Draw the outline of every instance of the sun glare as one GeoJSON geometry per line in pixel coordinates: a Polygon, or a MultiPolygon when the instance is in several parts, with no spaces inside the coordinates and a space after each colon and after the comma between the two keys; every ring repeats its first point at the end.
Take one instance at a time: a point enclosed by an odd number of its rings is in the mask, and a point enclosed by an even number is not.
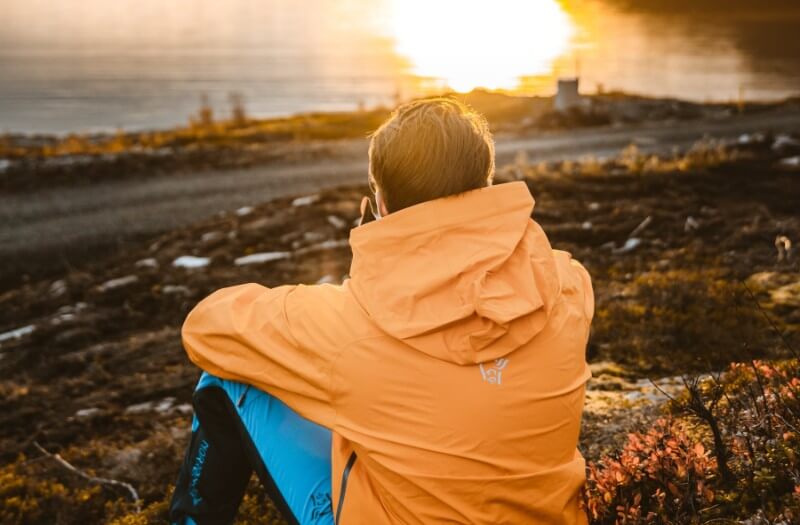
{"type": "Polygon", "coordinates": [[[573,33],[573,27],[569,17],[555,0],[408,0],[391,0],[391,26],[397,52],[411,62],[414,75],[440,80],[452,89],[463,92],[479,87],[494,89],[514,89],[519,85],[520,77],[551,73],[553,61],[566,51],[573,33]]]}

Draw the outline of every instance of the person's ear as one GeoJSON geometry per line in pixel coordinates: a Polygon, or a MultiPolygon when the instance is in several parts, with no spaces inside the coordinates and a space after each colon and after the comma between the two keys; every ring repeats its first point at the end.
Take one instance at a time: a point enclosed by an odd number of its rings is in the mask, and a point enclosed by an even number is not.
{"type": "Polygon", "coordinates": [[[375,197],[379,215],[381,217],[389,215],[389,212],[383,199],[382,192],[378,189],[375,193],[375,197]]]}

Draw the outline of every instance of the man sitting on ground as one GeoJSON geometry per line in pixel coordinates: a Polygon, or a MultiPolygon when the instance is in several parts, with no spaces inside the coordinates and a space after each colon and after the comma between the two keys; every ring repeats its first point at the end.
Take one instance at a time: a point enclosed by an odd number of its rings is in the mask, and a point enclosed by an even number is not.
{"type": "Polygon", "coordinates": [[[289,524],[577,524],[587,522],[579,501],[586,470],[577,446],[586,381],[590,376],[584,354],[594,307],[590,276],[568,253],[552,249],[541,227],[530,218],[535,203],[524,181],[493,186],[494,144],[484,119],[455,100],[440,98],[413,102],[398,109],[371,137],[369,179],[375,193],[378,220],[354,228],[349,236],[353,255],[350,277],[340,285],[284,286],[269,289],[255,283],[225,288],[202,300],[187,317],[182,333],[187,354],[204,372],[197,387],[192,438],[171,505],[170,518],[178,524],[232,523],[251,473],[255,471],[289,524]]]}

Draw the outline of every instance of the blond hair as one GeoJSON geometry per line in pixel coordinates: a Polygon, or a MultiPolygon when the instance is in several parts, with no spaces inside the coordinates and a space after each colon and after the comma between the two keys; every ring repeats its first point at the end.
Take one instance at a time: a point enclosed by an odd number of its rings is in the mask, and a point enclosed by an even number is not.
{"type": "Polygon", "coordinates": [[[461,193],[490,185],[494,172],[494,143],[485,119],[463,103],[449,98],[433,98],[414,101],[401,106],[372,134],[369,151],[370,171],[370,183],[377,186],[389,211],[394,212],[419,203],[461,193]]]}

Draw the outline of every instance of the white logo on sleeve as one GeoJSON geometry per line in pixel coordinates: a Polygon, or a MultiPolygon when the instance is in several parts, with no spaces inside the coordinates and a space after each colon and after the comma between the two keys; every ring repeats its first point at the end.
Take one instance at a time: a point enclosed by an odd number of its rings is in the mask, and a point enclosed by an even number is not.
{"type": "Polygon", "coordinates": [[[501,384],[502,370],[508,366],[509,360],[505,358],[500,358],[495,360],[493,365],[485,367],[483,363],[478,364],[483,380],[491,384],[501,384]]]}

